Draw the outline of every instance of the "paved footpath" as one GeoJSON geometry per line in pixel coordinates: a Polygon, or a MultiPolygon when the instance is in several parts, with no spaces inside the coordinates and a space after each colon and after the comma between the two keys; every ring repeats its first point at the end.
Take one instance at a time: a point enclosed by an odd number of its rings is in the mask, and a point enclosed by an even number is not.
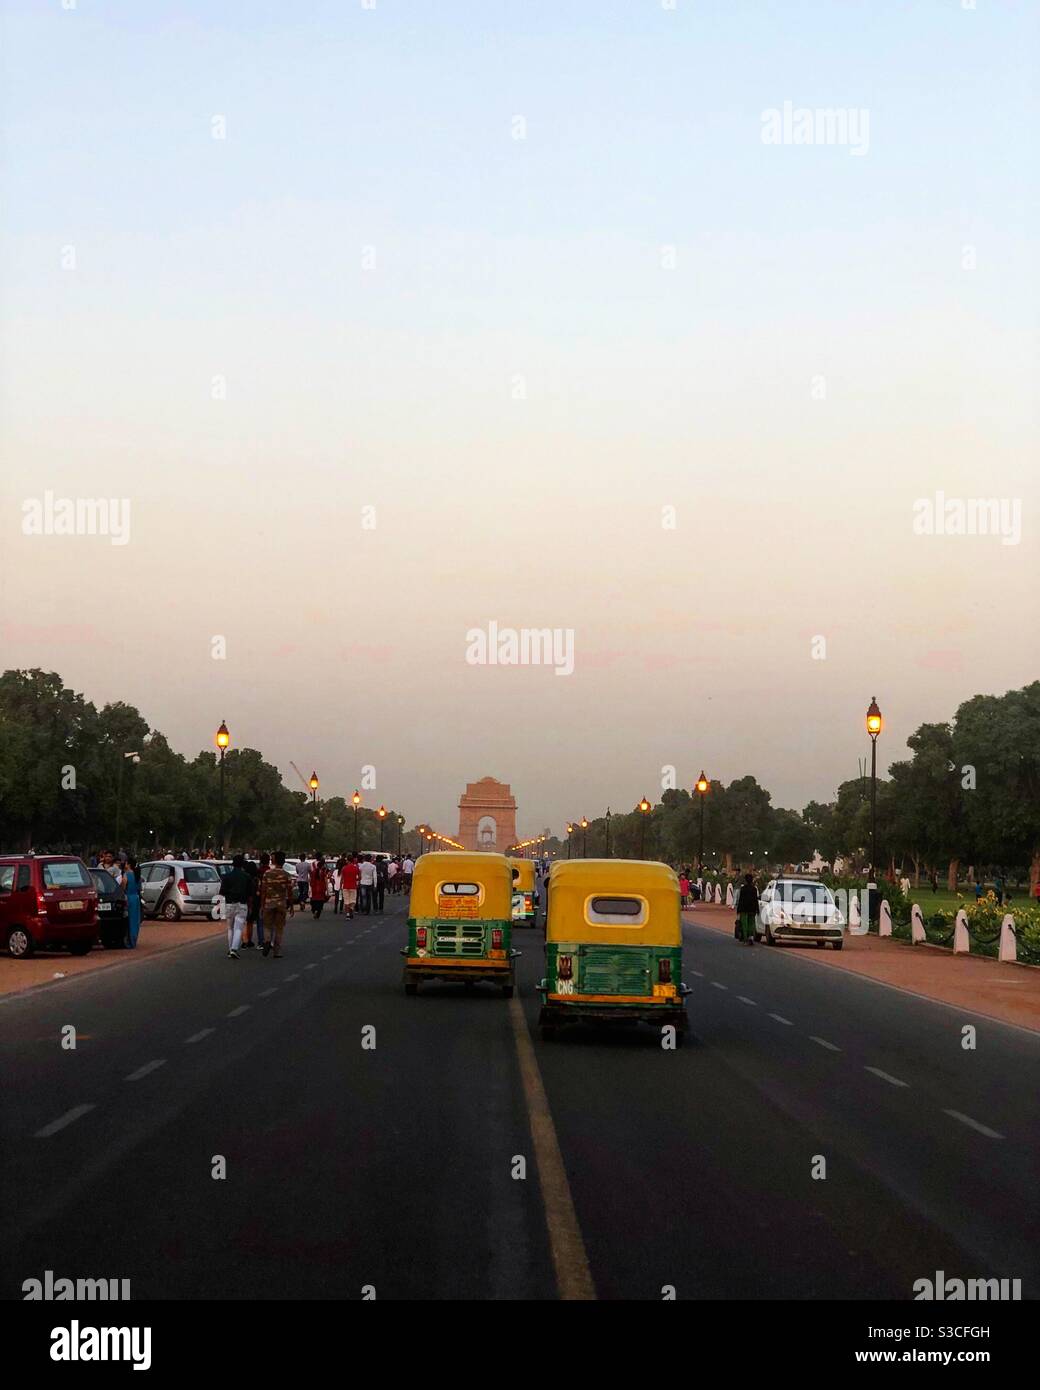
{"type": "Polygon", "coordinates": [[[86,956],[75,957],[61,950],[34,953],[27,961],[0,957],[0,997],[47,985],[112,967],[129,966],[176,948],[207,940],[226,931],[225,923],[206,918],[187,921],[171,922],[142,919],[136,949],[107,949],[96,944],[86,956]]]}
{"type": "MultiPolygon", "coordinates": [[[[871,935],[855,936],[847,933],[842,952],[801,946],[784,946],[775,948],[811,962],[867,976],[886,985],[1005,1022],[1040,1031],[1040,968],[998,961],[983,956],[955,955],[946,948],[929,945],[915,945],[871,935]]],[[[733,934],[734,909],[716,905],[700,905],[683,913],[684,920],[733,934]]]]}

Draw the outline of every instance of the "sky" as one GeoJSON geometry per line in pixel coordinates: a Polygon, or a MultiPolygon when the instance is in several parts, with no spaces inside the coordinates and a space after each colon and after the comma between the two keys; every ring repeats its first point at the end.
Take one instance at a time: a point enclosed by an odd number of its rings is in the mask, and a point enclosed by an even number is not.
{"type": "Polygon", "coordinates": [[[374,767],[372,797],[452,835],[464,785],[489,774],[513,786],[522,835],[659,797],[663,779],[758,777],[779,806],[830,798],[869,752],[862,716],[875,694],[886,717],[880,765],[906,755],[905,737],[977,692],[1000,693],[1038,678],[1038,598],[1036,84],[1040,5],[949,0],[717,0],[300,0],[0,3],[0,634],[2,665],[51,669],[97,704],[125,699],[191,757],[226,719],[235,746],[257,746],[294,783],[290,760],[321,777],[323,795],[348,795],[374,767]],[[114,499],[130,524],[124,535],[39,534],[46,493],[53,500],[114,499]],[[473,633],[548,628],[571,663],[478,664],[473,633]],[[952,502],[1004,506],[1002,534],[926,534],[952,502]],[[794,143],[794,112],[841,112],[829,144],[811,116],[794,143]],[[788,140],[769,141],[770,115],[788,104],[788,140]]]}

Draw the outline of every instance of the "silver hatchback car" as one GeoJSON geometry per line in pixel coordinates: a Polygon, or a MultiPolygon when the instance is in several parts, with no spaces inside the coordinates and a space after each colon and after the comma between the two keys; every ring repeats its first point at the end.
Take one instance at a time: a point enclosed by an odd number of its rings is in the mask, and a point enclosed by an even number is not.
{"type": "Polygon", "coordinates": [[[214,897],[221,893],[221,879],[216,867],[208,862],[163,860],[143,863],[140,869],[141,903],[143,915],[171,921],[214,915],[214,897]]]}

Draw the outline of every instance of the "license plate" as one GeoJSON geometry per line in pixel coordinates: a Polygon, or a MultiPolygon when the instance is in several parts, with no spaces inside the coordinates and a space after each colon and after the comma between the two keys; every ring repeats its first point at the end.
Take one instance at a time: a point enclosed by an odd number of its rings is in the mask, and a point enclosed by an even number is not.
{"type": "Polygon", "coordinates": [[[108,903],[98,903],[98,912],[104,912],[111,911],[112,904],[108,903]]]}
{"type": "Polygon", "coordinates": [[[62,901],[60,904],[60,910],[83,910],[85,906],[84,902],[80,900],[73,900],[69,901],[62,901]]]}

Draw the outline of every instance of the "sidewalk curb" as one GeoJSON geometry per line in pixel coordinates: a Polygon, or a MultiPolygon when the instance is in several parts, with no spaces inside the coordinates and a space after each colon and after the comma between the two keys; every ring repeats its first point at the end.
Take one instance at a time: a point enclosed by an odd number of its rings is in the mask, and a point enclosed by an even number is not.
{"type": "Polygon", "coordinates": [[[136,956],[129,950],[119,954],[124,958],[114,959],[108,964],[66,976],[62,979],[52,979],[0,994],[0,1007],[9,1003],[60,985],[93,978],[110,970],[144,964],[171,952],[221,940],[221,934],[216,932],[211,935],[161,946],[145,955],[136,956]]]}

